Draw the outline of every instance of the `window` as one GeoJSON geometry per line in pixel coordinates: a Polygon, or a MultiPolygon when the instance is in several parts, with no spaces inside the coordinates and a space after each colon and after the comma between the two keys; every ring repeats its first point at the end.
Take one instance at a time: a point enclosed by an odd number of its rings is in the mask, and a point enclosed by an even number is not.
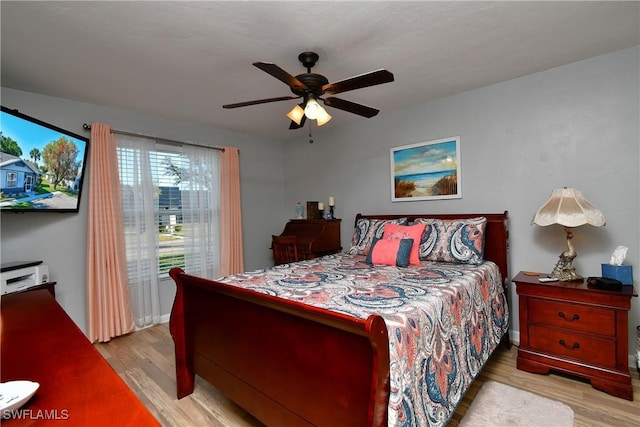
{"type": "MultiPolygon", "coordinates": [[[[194,256],[193,241],[203,239],[210,244],[215,243],[211,233],[218,234],[211,223],[217,216],[217,203],[213,203],[217,172],[217,162],[207,162],[199,155],[183,153],[181,147],[160,146],[154,145],[153,149],[143,150],[132,147],[118,146],[118,154],[128,259],[137,257],[144,258],[141,253],[140,246],[150,245],[155,247],[154,252],[155,256],[146,268],[157,270],[158,277],[166,277],[172,267],[188,268],[185,259],[185,251],[192,255],[190,266],[193,274],[205,272],[215,266],[210,254],[204,257],[194,256]],[[153,241],[148,236],[146,241],[140,241],[149,228],[153,228],[153,241]]],[[[203,148],[210,156],[214,150],[203,148]]]]}
{"type": "Polygon", "coordinates": [[[121,186],[128,276],[134,317],[138,326],[157,322],[157,319],[147,319],[158,312],[157,280],[166,278],[171,267],[179,267],[191,274],[213,278],[219,276],[219,193],[218,150],[201,147],[161,144],[151,139],[116,134],[119,174],[121,186]]]}
{"type": "Polygon", "coordinates": [[[17,187],[17,173],[13,172],[7,172],[6,176],[7,182],[7,187],[9,188],[13,188],[17,187]]]}

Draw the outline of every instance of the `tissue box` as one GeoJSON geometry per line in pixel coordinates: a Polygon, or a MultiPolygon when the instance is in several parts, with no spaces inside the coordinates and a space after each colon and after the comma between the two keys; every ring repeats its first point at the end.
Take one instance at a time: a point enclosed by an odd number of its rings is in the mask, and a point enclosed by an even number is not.
{"type": "Polygon", "coordinates": [[[632,266],[628,265],[620,265],[602,264],[602,277],[619,280],[623,285],[633,285],[632,266]]]}

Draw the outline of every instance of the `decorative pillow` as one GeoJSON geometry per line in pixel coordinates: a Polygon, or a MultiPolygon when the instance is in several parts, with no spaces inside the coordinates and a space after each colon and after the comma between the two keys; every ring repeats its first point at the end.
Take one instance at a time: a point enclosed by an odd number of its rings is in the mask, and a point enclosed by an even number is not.
{"type": "Polygon", "coordinates": [[[421,238],[425,229],[425,224],[415,224],[410,226],[406,225],[390,224],[385,225],[383,237],[386,239],[411,239],[416,243],[411,250],[409,261],[410,265],[420,265],[419,251],[421,238]]]}
{"type": "Polygon", "coordinates": [[[360,218],[357,221],[348,254],[353,255],[367,255],[369,251],[374,238],[381,238],[383,234],[385,224],[407,224],[407,218],[402,218],[386,220],[376,219],[360,218]]]}
{"type": "Polygon", "coordinates": [[[479,264],[483,262],[486,222],[486,217],[475,217],[477,218],[451,220],[420,218],[415,219],[414,224],[420,223],[426,225],[419,247],[419,256],[421,260],[471,264],[479,264]]]}
{"type": "Polygon", "coordinates": [[[373,265],[387,265],[403,267],[407,267],[409,264],[409,260],[414,241],[413,239],[389,239],[383,238],[381,239],[375,239],[367,256],[366,263],[373,265]]]}

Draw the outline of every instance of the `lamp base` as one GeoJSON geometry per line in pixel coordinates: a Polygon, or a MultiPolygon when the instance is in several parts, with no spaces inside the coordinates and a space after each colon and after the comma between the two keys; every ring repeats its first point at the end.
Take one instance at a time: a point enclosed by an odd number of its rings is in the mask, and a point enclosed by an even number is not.
{"type": "Polygon", "coordinates": [[[565,227],[568,248],[569,249],[560,254],[558,262],[549,276],[549,277],[557,279],[561,281],[572,281],[583,280],[583,277],[577,274],[576,270],[572,263],[575,258],[576,258],[577,254],[572,244],[571,240],[573,236],[570,227],[565,227]]]}
{"type": "Polygon", "coordinates": [[[574,267],[571,262],[568,263],[560,258],[553,270],[549,275],[549,277],[557,279],[561,281],[572,281],[583,280],[583,277],[579,275],[574,267]]]}

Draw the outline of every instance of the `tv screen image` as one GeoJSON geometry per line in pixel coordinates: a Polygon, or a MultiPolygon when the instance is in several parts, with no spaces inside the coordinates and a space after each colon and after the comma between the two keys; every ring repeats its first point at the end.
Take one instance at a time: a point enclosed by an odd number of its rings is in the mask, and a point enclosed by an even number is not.
{"type": "Polygon", "coordinates": [[[78,212],[82,190],[85,166],[88,152],[89,139],[11,109],[1,106],[0,122],[0,210],[4,212],[78,212]]]}

